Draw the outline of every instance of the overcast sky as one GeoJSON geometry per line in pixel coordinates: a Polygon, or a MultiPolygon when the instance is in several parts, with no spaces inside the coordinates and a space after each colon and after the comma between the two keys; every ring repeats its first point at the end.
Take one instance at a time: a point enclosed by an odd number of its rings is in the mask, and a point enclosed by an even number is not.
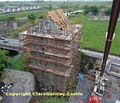
{"type": "MultiPolygon", "coordinates": [[[[36,0],[0,0],[0,1],[36,1],[36,0]]],[[[44,0],[44,1],[67,1],[67,0],[44,0]]],[[[76,1],[98,1],[98,0],[76,0],[76,1]]],[[[112,1],[112,0],[101,0],[101,1],[112,1]]],[[[74,0],[70,0],[70,1],[74,1],[74,0]]],[[[69,0],[68,0],[69,1],[69,0]]],[[[99,0],[100,1],[100,0],[99,0]]]]}

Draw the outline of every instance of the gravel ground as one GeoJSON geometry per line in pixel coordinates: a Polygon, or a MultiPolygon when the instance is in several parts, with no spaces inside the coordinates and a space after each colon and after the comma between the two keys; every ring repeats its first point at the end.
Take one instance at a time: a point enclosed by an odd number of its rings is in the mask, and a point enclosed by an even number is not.
{"type": "MultiPolygon", "coordinates": [[[[89,84],[90,85],[94,85],[94,82],[93,82],[89,80],[84,78],[83,80],[79,81],[78,88],[77,86],[76,92],[79,92],[83,93],[83,96],[71,96],[68,103],[88,103],[88,102],[90,95],[91,94],[93,89],[88,89],[89,84]]],[[[120,102],[120,89],[116,88],[117,89],[110,87],[109,88],[107,87],[106,89],[111,91],[112,93],[110,98],[108,93],[105,93],[103,97],[102,103],[116,103],[116,100],[119,100],[120,102]]]]}

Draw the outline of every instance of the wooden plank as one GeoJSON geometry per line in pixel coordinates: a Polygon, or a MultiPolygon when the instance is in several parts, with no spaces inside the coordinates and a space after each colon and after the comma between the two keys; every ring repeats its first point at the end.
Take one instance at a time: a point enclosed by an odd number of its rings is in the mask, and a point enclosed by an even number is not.
{"type": "Polygon", "coordinates": [[[48,16],[47,17],[51,18],[57,25],[60,29],[63,29],[61,31],[65,32],[69,31],[68,30],[71,26],[69,25],[71,25],[64,13],[61,9],[57,9],[59,10],[53,11],[48,12],[48,16]]]}

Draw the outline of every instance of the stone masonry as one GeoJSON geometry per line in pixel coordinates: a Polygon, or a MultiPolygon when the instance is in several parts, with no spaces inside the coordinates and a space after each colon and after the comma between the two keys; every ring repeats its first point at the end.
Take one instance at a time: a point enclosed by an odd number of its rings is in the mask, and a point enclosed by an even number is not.
{"type": "Polygon", "coordinates": [[[28,66],[28,67],[31,71],[36,77],[38,82],[45,84],[46,88],[48,88],[48,90],[52,92],[55,91],[64,92],[68,89],[72,88],[73,86],[74,80],[76,73],[77,69],[78,70],[80,62],[80,54],[78,50],[80,45],[81,37],[82,39],[81,33],[82,25],[73,25],[64,14],[62,10],[58,10],[49,12],[46,18],[39,24],[35,27],[35,30],[29,31],[26,36],[27,37],[26,40],[24,40],[26,44],[26,46],[24,46],[23,50],[29,52],[28,55],[29,53],[28,59],[29,57],[28,66]]]}

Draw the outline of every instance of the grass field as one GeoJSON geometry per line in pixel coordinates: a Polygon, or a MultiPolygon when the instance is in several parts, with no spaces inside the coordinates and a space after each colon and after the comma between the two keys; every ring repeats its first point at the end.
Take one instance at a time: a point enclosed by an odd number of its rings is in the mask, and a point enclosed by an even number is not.
{"type": "MultiPolygon", "coordinates": [[[[83,37],[82,48],[89,48],[102,51],[104,50],[105,42],[105,38],[107,30],[108,30],[108,26],[109,22],[105,21],[88,21],[88,17],[82,14],[74,14],[69,17],[72,22],[76,24],[82,23],[84,25],[83,30],[83,37]]],[[[111,52],[109,53],[120,54],[120,22],[118,22],[117,25],[115,33],[116,33],[115,39],[113,41],[112,46],[110,51],[111,52]]]]}
{"type": "Polygon", "coordinates": [[[10,68],[16,70],[24,70],[26,63],[25,57],[24,56],[20,56],[20,58],[18,54],[17,56],[15,56],[10,60],[10,64],[11,64],[10,68]]]}
{"type": "Polygon", "coordinates": [[[0,16],[0,21],[3,20],[5,20],[9,18],[9,17],[13,17],[18,18],[27,17],[29,15],[34,14],[38,20],[39,17],[40,19],[40,17],[45,15],[47,11],[48,10],[40,11],[36,11],[38,10],[34,11],[31,11],[21,12],[9,14],[8,16],[0,16]]]}
{"type": "Polygon", "coordinates": [[[78,10],[85,9],[85,7],[96,6],[100,9],[103,8],[101,9],[105,8],[103,9],[110,8],[112,4],[111,3],[107,3],[99,2],[100,3],[96,2],[81,2],[77,1],[79,2],[70,2],[62,3],[61,5],[61,3],[57,6],[60,8],[65,12],[66,12],[70,11],[68,12],[78,10]]]}
{"type": "Polygon", "coordinates": [[[67,101],[68,100],[64,97],[59,97],[55,96],[55,97],[46,98],[44,99],[40,102],[38,103],[66,103],[67,101]]]}

